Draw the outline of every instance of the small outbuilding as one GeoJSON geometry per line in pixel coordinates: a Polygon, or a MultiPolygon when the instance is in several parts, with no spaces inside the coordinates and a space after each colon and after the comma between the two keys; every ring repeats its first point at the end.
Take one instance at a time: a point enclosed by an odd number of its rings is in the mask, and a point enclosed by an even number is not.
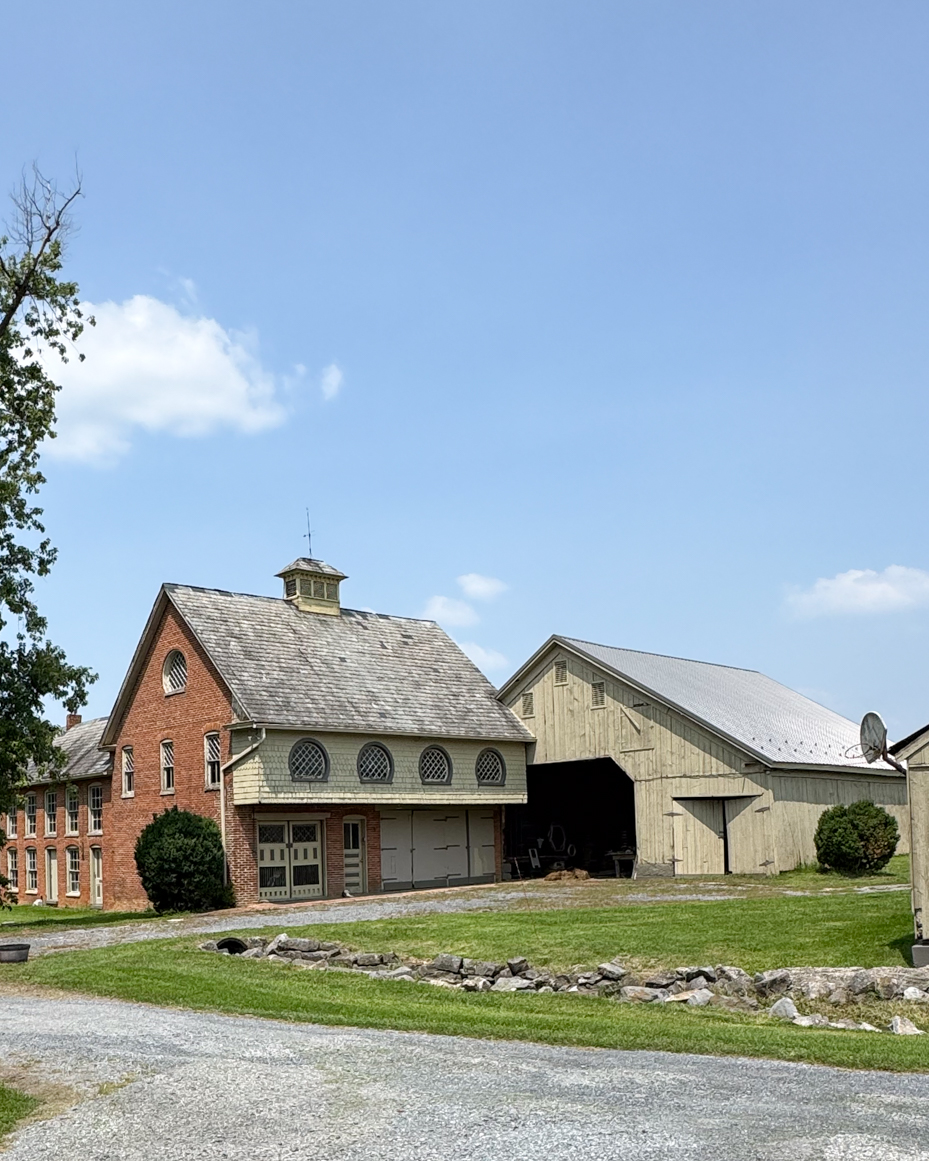
{"type": "Polygon", "coordinates": [[[814,832],[821,813],[831,805],[869,798],[896,815],[903,837],[909,834],[905,777],[884,761],[868,766],[858,747],[858,725],[756,671],[612,647],[554,635],[506,682],[499,695],[535,737],[527,773],[527,803],[506,808],[506,855],[514,875],[571,865],[597,873],[633,871],[636,875],[773,874],[815,861],[814,832]]]}

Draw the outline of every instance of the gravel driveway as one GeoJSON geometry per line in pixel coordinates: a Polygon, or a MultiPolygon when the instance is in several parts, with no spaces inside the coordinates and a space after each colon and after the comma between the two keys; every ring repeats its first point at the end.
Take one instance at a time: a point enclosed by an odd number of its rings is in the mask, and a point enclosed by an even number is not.
{"type": "Polygon", "coordinates": [[[388,1032],[336,1029],[163,1009],[103,1000],[0,995],[3,1063],[30,1062],[48,1081],[58,1079],[85,1092],[86,1099],[55,1119],[26,1126],[12,1140],[8,1161],[180,1161],[240,1157],[255,1161],[324,1158],[328,1161],[362,1158],[492,1161],[693,1161],[907,1161],[929,1157],[929,1077],[846,1071],[777,1062],[578,1049],[388,1032]],[[98,1096],[100,1086],[131,1078],[125,1086],[98,1096]]]}

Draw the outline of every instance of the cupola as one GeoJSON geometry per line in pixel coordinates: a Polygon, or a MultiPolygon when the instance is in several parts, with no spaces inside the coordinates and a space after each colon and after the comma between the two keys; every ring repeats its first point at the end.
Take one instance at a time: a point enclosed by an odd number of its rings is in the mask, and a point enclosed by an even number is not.
{"type": "Polygon", "coordinates": [[[283,579],[285,600],[295,605],[300,611],[339,615],[340,609],[339,584],[347,576],[323,561],[309,558],[299,558],[276,575],[283,579]]]}

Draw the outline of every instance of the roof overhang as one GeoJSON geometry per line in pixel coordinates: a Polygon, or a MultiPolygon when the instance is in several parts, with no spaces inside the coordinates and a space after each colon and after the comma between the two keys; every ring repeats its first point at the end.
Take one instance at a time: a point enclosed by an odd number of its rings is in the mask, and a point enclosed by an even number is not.
{"type": "Polygon", "coordinates": [[[231,732],[264,730],[293,732],[309,734],[317,733],[338,734],[355,734],[373,737],[408,737],[445,739],[449,741],[491,742],[499,744],[512,744],[527,745],[537,740],[526,730],[526,737],[515,737],[508,735],[496,735],[492,733],[469,734],[432,731],[406,731],[395,729],[367,730],[351,727],[284,721],[255,720],[239,720],[229,723],[223,728],[231,732]]]}

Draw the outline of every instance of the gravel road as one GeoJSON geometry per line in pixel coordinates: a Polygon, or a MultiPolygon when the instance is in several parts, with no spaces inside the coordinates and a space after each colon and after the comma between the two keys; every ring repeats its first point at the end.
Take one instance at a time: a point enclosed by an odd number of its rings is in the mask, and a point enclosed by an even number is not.
{"type": "Polygon", "coordinates": [[[155,1008],[112,1001],[1,994],[3,1062],[7,1068],[21,1062],[84,1093],[84,1099],[60,1116],[24,1127],[12,1139],[7,1161],[180,1161],[240,1157],[256,1160],[389,1158],[393,1161],[551,1161],[696,1161],[912,1161],[929,1158],[929,1077],[846,1071],[777,1062],[552,1047],[388,1032],[327,1028],[155,1008]]]}

